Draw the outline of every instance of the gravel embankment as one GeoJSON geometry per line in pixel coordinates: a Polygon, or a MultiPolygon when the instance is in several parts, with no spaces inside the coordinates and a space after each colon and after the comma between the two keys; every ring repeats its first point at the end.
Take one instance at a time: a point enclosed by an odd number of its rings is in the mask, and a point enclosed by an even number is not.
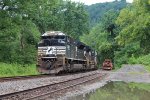
{"type": "Polygon", "coordinates": [[[99,72],[97,71],[93,71],[91,72],[84,73],[78,74],[69,75],[61,76],[55,76],[43,78],[30,79],[26,80],[22,80],[14,81],[4,82],[0,83],[0,95],[11,93],[20,91],[34,88],[42,86],[51,84],[55,82],[58,82],[68,80],[73,78],[77,78],[82,76],[91,74],[92,73],[99,72]]]}
{"type": "Polygon", "coordinates": [[[123,67],[114,73],[110,74],[109,79],[109,80],[114,81],[118,81],[131,82],[146,83],[150,83],[150,74],[149,72],[145,70],[143,65],[123,65],[123,67]]]}

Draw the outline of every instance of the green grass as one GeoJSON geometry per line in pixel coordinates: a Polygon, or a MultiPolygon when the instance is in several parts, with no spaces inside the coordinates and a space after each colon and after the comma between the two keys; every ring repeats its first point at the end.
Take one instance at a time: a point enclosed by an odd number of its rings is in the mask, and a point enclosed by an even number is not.
{"type": "Polygon", "coordinates": [[[128,63],[131,64],[140,64],[145,65],[145,67],[150,73],[150,54],[143,56],[138,57],[140,58],[135,58],[134,56],[130,58],[129,57],[128,63]]]}
{"type": "Polygon", "coordinates": [[[129,83],[129,87],[136,88],[137,87],[141,90],[145,90],[150,92],[150,84],[148,83],[137,83],[131,82],[133,83],[129,83]]]}
{"type": "Polygon", "coordinates": [[[0,77],[5,77],[16,76],[20,76],[33,75],[37,75],[38,73],[36,69],[36,68],[35,64],[27,65],[21,66],[23,65],[17,64],[9,64],[0,62],[0,77]]]}

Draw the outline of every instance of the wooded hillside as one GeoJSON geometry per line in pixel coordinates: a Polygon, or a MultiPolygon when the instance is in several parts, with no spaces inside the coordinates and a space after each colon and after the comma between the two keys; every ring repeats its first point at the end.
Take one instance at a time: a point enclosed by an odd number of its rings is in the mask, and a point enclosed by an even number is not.
{"type": "Polygon", "coordinates": [[[88,35],[83,35],[81,38],[82,41],[95,48],[99,53],[99,59],[101,65],[104,60],[104,59],[109,58],[113,60],[114,64],[118,67],[122,64],[133,63],[133,64],[137,63],[144,64],[150,67],[150,54],[149,56],[150,50],[150,4],[150,0],[134,0],[132,4],[128,5],[123,9],[119,12],[116,10],[112,9],[104,13],[103,17],[99,18],[101,19],[97,25],[93,27],[88,35]],[[87,38],[92,38],[88,41],[87,38]]]}
{"type": "Polygon", "coordinates": [[[131,5],[127,3],[126,0],[116,0],[112,2],[100,3],[98,3],[87,6],[87,4],[85,7],[88,13],[89,13],[90,27],[92,27],[99,23],[99,22],[103,20],[103,17],[106,12],[110,10],[113,10],[119,13],[121,9],[125,8],[127,5],[131,5]]]}

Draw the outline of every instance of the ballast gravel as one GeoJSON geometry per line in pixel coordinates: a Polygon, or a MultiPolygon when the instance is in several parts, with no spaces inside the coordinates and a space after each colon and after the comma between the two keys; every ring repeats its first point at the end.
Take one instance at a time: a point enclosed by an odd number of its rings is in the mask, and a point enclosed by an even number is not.
{"type": "Polygon", "coordinates": [[[17,92],[25,90],[34,88],[47,85],[54,83],[63,81],[75,78],[81,77],[87,75],[89,75],[93,73],[97,72],[99,71],[91,71],[93,72],[89,72],[76,74],[61,76],[54,76],[43,78],[30,79],[24,80],[13,81],[5,82],[0,82],[0,95],[7,94],[15,92],[17,92]]]}

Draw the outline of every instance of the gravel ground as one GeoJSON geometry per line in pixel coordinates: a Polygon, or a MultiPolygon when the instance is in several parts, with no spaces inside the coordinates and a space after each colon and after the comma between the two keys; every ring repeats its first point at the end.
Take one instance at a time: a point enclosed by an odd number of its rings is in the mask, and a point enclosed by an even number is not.
{"type": "Polygon", "coordinates": [[[91,74],[92,73],[99,72],[97,71],[91,71],[93,72],[88,72],[80,74],[67,75],[63,76],[55,76],[43,78],[30,79],[26,80],[20,80],[16,81],[4,82],[0,83],[0,95],[11,93],[20,91],[34,88],[42,86],[51,84],[55,82],[58,82],[71,79],[73,78],[77,78],[82,76],[91,74]]]}
{"type": "Polygon", "coordinates": [[[110,77],[109,75],[108,80],[114,81],[118,81],[131,82],[146,83],[150,83],[150,74],[149,72],[145,70],[143,65],[122,65],[124,66],[115,73],[110,74],[110,77]]]}
{"type": "Polygon", "coordinates": [[[111,71],[100,71],[103,73],[108,73],[107,77],[106,77],[102,80],[99,82],[94,83],[86,86],[81,86],[80,89],[74,90],[76,91],[72,91],[68,93],[65,93],[67,94],[63,97],[58,99],[63,100],[72,100],[72,96],[73,97],[80,95],[83,95],[83,97],[85,93],[86,94],[96,90],[97,89],[105,85],[106,84],[108,83],[106,82],[113,81],[119,81],[130,82],[145,83],[150,83],[150,73],[145,70],[143,65],[123,65],[123,67],[116,71],[115,72],[111,71]]]}

